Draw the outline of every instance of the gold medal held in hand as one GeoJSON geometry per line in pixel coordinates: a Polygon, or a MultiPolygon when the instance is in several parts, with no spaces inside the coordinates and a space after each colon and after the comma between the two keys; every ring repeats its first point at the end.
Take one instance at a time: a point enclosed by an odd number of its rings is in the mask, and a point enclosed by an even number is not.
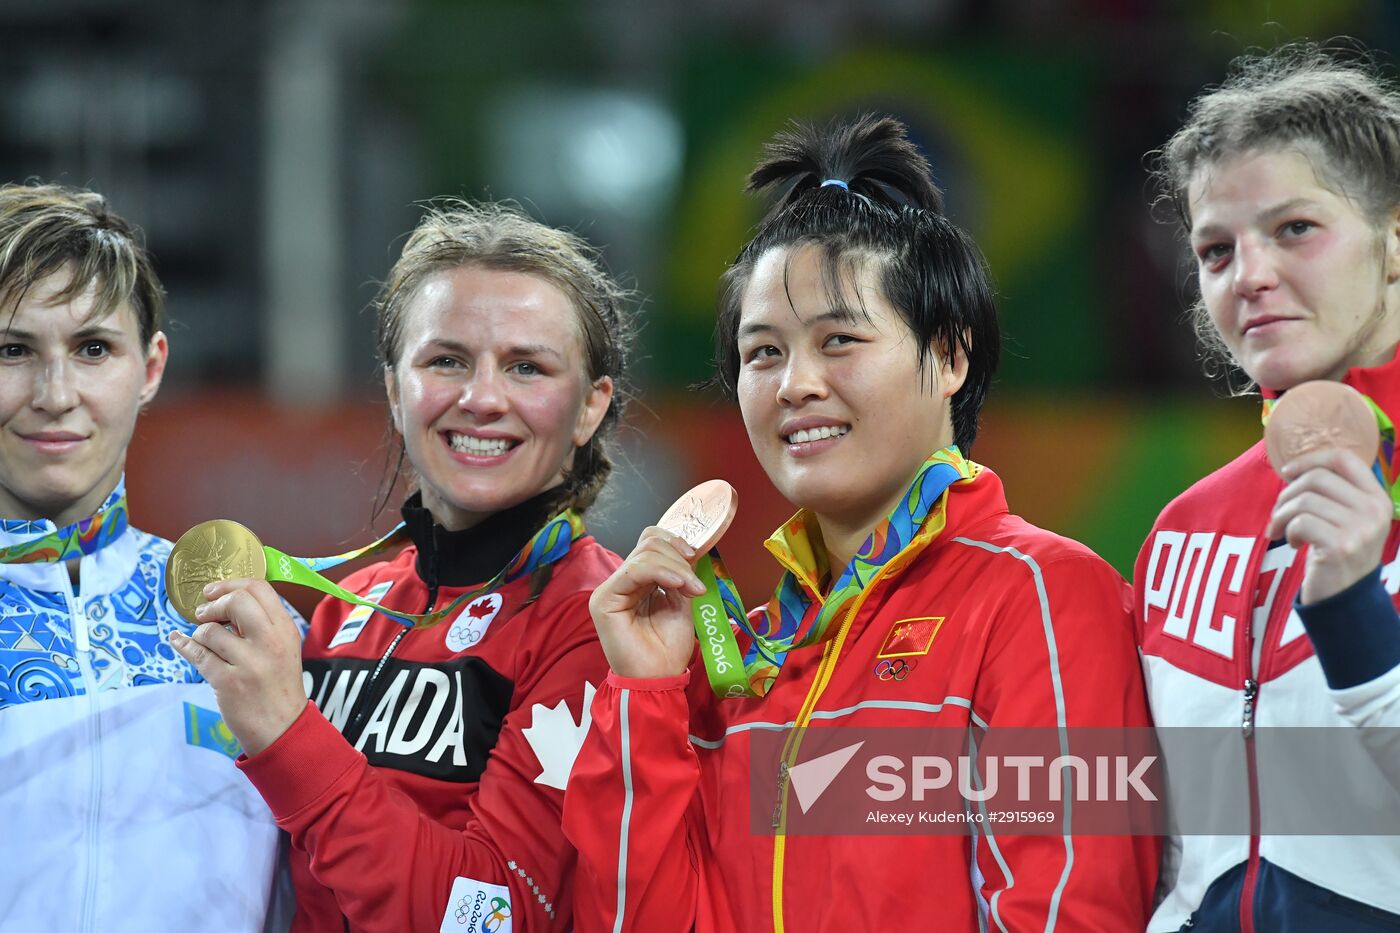
{"type": "Polygon", "coordinates": [[[202,522],[184,533],[174,545],[166,565],[165,584],[171,604],[182,617],[194,624],[199,624],[194,610],[205,601],[202,590],[210,583],[230,579],[247,578],[262,579],[266,577],[267,563],[262,543],[250,529],[234,521],[220,519],[202,522]]]}

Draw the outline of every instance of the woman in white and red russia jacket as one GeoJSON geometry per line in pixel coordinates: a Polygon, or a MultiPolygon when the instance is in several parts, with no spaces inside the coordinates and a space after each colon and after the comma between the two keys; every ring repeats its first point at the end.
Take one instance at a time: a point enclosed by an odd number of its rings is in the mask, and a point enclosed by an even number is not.
{"type": "Polygon", "coordinates": [[[248,754],[239,763],[291,837],[298,931],[394,931],[440,929],[557,931],[570,930],[574,857],[559,826],[565,781],[586,727],[588,700],[607,672],[587,610],[588,595],[619,563],[585,531],[580,515],[595,499],[611,467],[603,444],[618,416],[618,381],[631,329],[622,294],[581,240],[501,206],[452,202],[428,214],[407,242],[379,301],[379,341],[392,420],[418,489],[402,510],[411,543],[394,558],[351,574],[343,586],[398,613],[429,614],[475,591],[477,595],[434,624],[408,627],[385,615],[328,598],[316,609],[303,651],[266,582],[233,581],[211,586],[201,622],[235,621],[242,636],[210,623],[174,643],[214,685],[226,720],[248,754]]]}
{"type": "MultiPolygon", "coordinates": [[[[1274,475],[1261,442],[1187,490],[1163,510],[1137,561],[1135,612],[1157,726],[1218,727],[1238,772],[1218,777],[1207,794],[1175,794],[1183,833],[1172,841],[1163,885],[1166,896],[1149,929],[1286,933],[1400,929],[1400,851],[1394,835],[1315,835],[1335,825],[1384,830],[1384,811],[1399,812],[1396,762],[1368,753],[1346,767],[1333,763],[1331,785],[1319,796],[1293,787],[1322,746],[1297,743],[1290,757],[1271,766],[1259,750],[1306,733],[1273,727],[1307,727],[1316,742],[1358,727],[1400,725],[1400,623],[1393,600],[1400,582],[1395,561],[1399,537],[1390,490],[1394,463],[1374,467],[1342,449],[1315,451],[1274,475]],[[1193,818],[1211,799],[1237,798],[1249,824],[1228,831],[1193,818]],[[1295,835],[1277,831],[1292,820],[1295,835]]],[[[1266,403],[1311,380],[1341,381],[1361,391],[1392,420],[1400,410],[1400,116],[1400,95],[1365,67],[1346,64],[1313,47],[1290,47],[1238,61],[1227,82],[1194,101],[1186,124],[1161,151],[1161,177],[1189,237],[1199,276],[1198,333],[1260,388],[1266,403]]],[[[1202,760],[1168,755],[1167,781],[1187,780],[1202,760]]]]}
{"type": "Polygon", "coordinates": [[[690,566],[696,556],[680,538],[653,527],[590,604],[612,670],[593,703],[593,724],[566,793],[565,830],[581,852],[576,921],[579,930],[689,931],[1010,930],[1104,931],[1142,928],[1156,875],[1155,838],[1023,833],[991,822],[943,834],[793,835],[787,829],[799,816],[796,767],[827,729],[902,726],[910,733],[1032,726],[1065,740],[1070,726],[1145,726],[1149,720],[1132,640],[1127,589],[1119,576],[1084,546],[1032,526],[1009,512],[998,476],[966,459],[1000,348],[995,307],[981,257],[972,241],[944,217],[929,167],[895,120],[870,116],[824,129],[800,128],[777,137],[749,187],[792,186],[726,275],[717,333],[720,379],[736,393],[755,453],[778,490],[802,510],[768,542],[786,571],[768,613],[754,613],[752,625],[793,645],[771,657],[750,645],[749,698],[717,700],[699,668],[689,604],[706,589],[690,566]],[[760,746],[767,732],[797,725],[771,770],[760,746]],[[751,823],[750,800],[776,793],[771,830],[766,809],[751,823]]]}

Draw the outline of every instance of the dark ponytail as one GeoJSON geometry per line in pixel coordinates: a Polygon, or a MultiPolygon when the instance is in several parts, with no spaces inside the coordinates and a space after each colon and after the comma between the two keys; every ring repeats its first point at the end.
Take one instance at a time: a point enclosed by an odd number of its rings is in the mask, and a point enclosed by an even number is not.
{"type": "Polygon", "coordinates": [[[951,402],[955,441],[966,454],[976,438],[979,415],[999,358],[1000,340],[994,297],[981,253],[971,238],[942,215],[942,193],[933,180],[929,163],[909,139],[904,125],[893,117],[865,114],[853,120],[822,126],[795,124],[767,144],[762,158],[748,179],[746,190],[753,193],[787,186],[722,280],[716,334],[716,381],[729,392],[735,391],[740,363],[736,346],[742,297],[758,258],[770,250],[802,245],[819,246],[834,282],[842,265],[866,254],[876,257],[878,281],[884,296],[900,313],[920,346],[919,366],[922,373],[936,354],[945,355],[959,347],[968,359],[968,377],[951,402]]]}
{"type": "Polygon", "coordinates": [[[933,180],[931,166],[913,143],[908,140],[905,127],[897,119],[866,114],[847,124],[833,123],[822,129],[810,124],[795,124],[765,145],[763,158],[750,175],[745,189],[752,194],[793,180],[793,185],[766,220],[811,194],[836,199],[843,190],[863,195],[875,204],[893,209],[906,206],[942,214],[944,196],[933,180]]]}

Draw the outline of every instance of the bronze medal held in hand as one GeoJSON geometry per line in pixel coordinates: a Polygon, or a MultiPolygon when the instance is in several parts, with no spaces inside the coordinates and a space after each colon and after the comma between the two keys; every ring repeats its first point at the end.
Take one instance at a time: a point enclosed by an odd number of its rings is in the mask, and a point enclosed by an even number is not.
{"type": "Polygon", "coordinates": [[[707,553],[726,532],[737,512],[737,494],[732,485],[716,478],[697,485],[677,500],[665,513],[657,523],[659,527],[682,538],[699,554],[707,553]]]}
{"type": "Polygon", "coordinates": [[[220,519],[200,523],[183,534],[174,545],[166,565],[165,577],[166,589],[172,605],[183,618],[196,625],[195,608],[204,602],[203,588],[210,583],[230,579],[247,578],[262,579],[266,577],[266,557],[261,542],[251,530],[234,521],[220,519]]]}
{"type": "Polygon", "coordinates": [[[1284,466],[1301,455],[1320,449],[1340,448],[1352,451],[1369,467],[1377,456],[1380,438],[1376,417],[1369,404],[1359,392],[1343,383],[1319,380],[1303,383],[1287,391],[1274,407],[1265,430],[1265,440],[1268,459],[1274,470],[1281,473],[1284,466]]]}

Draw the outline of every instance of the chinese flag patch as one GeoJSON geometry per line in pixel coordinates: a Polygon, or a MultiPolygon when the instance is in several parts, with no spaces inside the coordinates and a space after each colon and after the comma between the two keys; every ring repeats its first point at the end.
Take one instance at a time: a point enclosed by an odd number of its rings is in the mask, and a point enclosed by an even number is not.
{"type": "Polygon", "coordinates": [[[877,657],[882,658],[904,657],[927,654],[934,638],[946,617],[917,617],[896,621],[891,628],[877,657]]]}

